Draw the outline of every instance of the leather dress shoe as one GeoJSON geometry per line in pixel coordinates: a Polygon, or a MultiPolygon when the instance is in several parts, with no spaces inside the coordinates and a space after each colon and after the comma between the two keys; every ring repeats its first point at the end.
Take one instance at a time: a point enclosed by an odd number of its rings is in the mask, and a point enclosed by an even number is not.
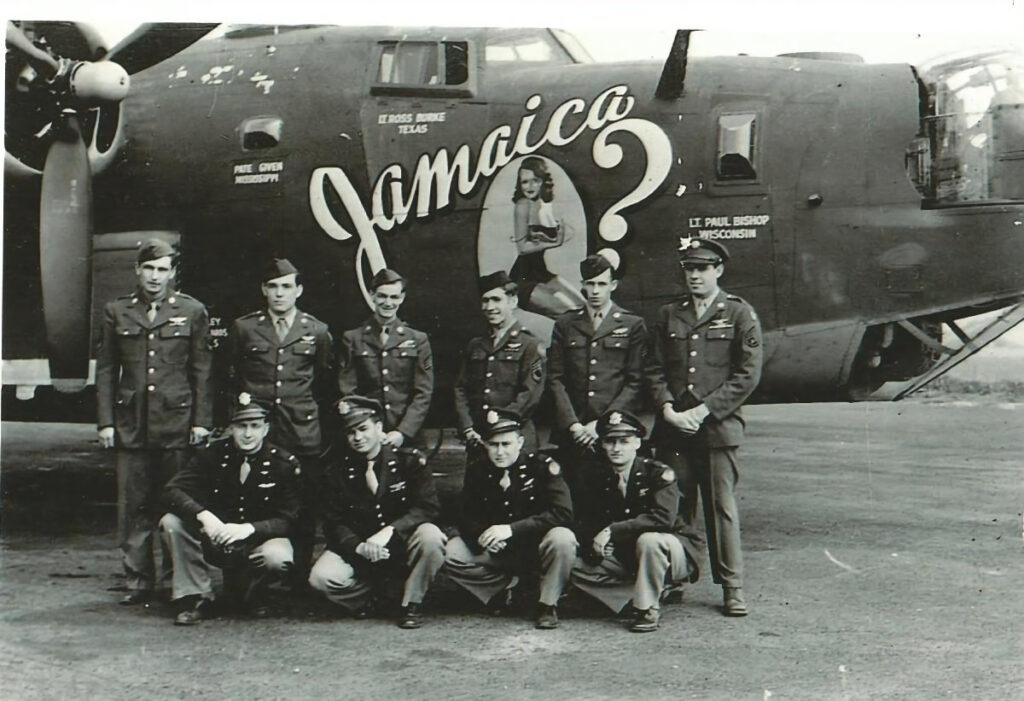
{"type": "Polygon", "coordinates": [[[748,615],[748,609],[744,600],[741,588],[737,587],[723,587],[723,612],[726,616],[735,617],[740,617],[748,615]]]}
{"type": "Polygon", "coordinates": [[[403,629],[417,629],[421,627],[423,623],[423,619],[421,609],[421,604],[410,602],[408,605],[402,608],[398,623],[398,626],[403,629]]]}
{"type": "Polygon", "coordinates": [[[247,608],[249,616],[256,619],[264,619],[269,618],[273,615],[273,611],[271,607],[264,603],[257,603],[255,604],[250,604],[247,608]]]}
{"type": "Polygon", "coordinates": [[[557,607],[553,605],[538,604],[535,625],[536,629],[547,630],[555,629],[559,627],[559,621],[557,613],[557,607]]]}
{"type": "Polygon", "coordinates": [[[153,594],[152,590],[146,589],[141,589],[137,590],[132,590],[120,599],[119,604],[125,606],[129,606],[142,604],[150,602],[153,598],[153,594]]]}
{"type": "Polygon", "coordinates": [[[192,626],[201,623],[208,615],[209,601],[202,597],[186,597],[186,600],[181,603],[181,607],[174,621],[174,625],[183,626],[192,626]]]}
{"type": "Polygon", "coordinates": [[[683,602],[684,598],[684,587],[681,585],[673,585],[666,588],[662,593],[660,598],[662,603],[667,604],[678,604],[683,602]]]}
{"type": "Polygon", "coordinates": [[[633,621],[629,628],[630,631],[640,633],[657,631],[660,625],[660,610],[653,607],[643,611],[638,611],[636,618],[633,621]]]}

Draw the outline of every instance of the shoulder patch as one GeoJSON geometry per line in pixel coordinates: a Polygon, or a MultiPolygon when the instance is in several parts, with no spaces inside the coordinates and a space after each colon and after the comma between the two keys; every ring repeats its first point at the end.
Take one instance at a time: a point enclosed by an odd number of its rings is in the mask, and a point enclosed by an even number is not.
{"type": "Polygon", "coordinates": [[[549,458],[548,461],[548,471],[551,476],[559,476],[561,473],[561,468],[559,463],[549,458]]]}
{"type": "Polygon", "coordinates": [[[665,467],[662,472],[661,479],[666,483],[670,483],[676,481],[676,476],[674,472],[671,468],[665,467]]]}

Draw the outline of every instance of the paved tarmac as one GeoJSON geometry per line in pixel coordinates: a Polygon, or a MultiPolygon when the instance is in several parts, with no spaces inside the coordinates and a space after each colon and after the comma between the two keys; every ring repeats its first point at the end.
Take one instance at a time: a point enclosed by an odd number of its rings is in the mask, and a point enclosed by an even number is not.
{"type": "MultiPolygon", "coordinates": [[[[687,588],[684,602],[667,606],[660,632],[635,635],[573,595],[560,630],[535,631],[528,617],[491,619],[442,581],[434,594],[426,627],[404,632],[387,619],[356,621],[332,618],[315,601],[282,595],[282,617],[263,622],[223,617],[190,629],[174,627],[166,604],[126,610],[116,604],[121,583],[114,533],[113,479],[108,457],[94,447],[92,427],[76,425],[2,424],[3,525],[0,558],[0,699],[315,699],[619,699],[1024,699],[1024,547],[1021,536],[1024,405],[918,402],[910,403],[750,407],[749,440],[741,452],[740,492],[750,617],[732,620],[719,614],[720,590],[707,579],[687,588]]],[[[446,493],[456,489],[461,460],[455,452],[443,451],[434,464],[446,493]]]]}

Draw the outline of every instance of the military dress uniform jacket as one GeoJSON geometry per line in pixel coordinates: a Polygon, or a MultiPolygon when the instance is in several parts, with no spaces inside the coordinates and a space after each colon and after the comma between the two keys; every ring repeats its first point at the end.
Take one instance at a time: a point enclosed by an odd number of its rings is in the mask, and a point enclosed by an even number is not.
{"type": "Polygon", "coordinates": [[[163,496],[167,509],[186,522],[194,525],[198,513],[208,510],[225,523],[251,523],[256,530],[252,537],[257,541],[288,536],[299,511],[301,502],[297,491],[296,476],[299,469],[299,460],[286,451],[266,441],[255,454],[247,456],[240,451],[230,437],[195,450],[185,466],[165,485],[163,496]],[[240,482],[241,465],[247,460],[251,469],[245,482],[240,482]]]}
{"type": "Polygon", "coordinates": [[[372,317],[360,327],[343,333],[339,360],[338,384],[341,395],[356,394],[379,400],[385,409],[385,430],[397,430],[409,439],[417,436],[426,418],[430,405],[434,382],[431,348],[427,334],[409,327],[404,321],[396,320],[390,324],[391,332],[384,347],[380,343],[380,324],[372,317]]]}
{"type": "Polygon", "coordinates": [[[182,292],[173,292],[162,301],[152,323],[147,316],[147,304],[141,294],[123,296],[105,305],[96,368],[97,402],[97,426],[115,426],[119,448],[184,448],[188,446],[191,426],[211,428],[213,424],[212,358],[208,314],[202,303],[182,292]]]}
{"type": "MultiPolygon", "coordinates": [[[[761,328],[754,309],[741,298],[720,291],[701,319],[697,319],[692,299],[687,298],[665,305],[660,309],[650,337],[646,372],[651,393],[661,423],[660,407],[670,401],[678,411],[688,409],[704,403],[711,414],[705,421],[702,429],[711,448],[737,446],[742,442],[744,425],[740,408],[754,390],[760,379],[762,360],[761,328]]],[[[657,425],[655,434],[664,436],[667,426],[657,425]]]]}
{"type": "Polygon", "coordinates": [[[513,410],[527,420],[538,406],[543,390],[544,374],[542,345],[518,320],[504,335],[495,347],[490,337],[478,337],[470,340],[454,389],[456,422],[460,432],[483,425],[487,413],[492,407],[513,410]]]}
{"type": "Polygon", "coordinates": [[[538,453],[523,453],[508,470],[510,484],[507,490],[502,489],[500,483],[503,470],[494,466],[486,456],[468,465],[465,474],[458,530],[467,546],[473,553],[480,554],[483,550],[477,541],[479,537],[490,525],[509,524],[512,531],[509,547],[535,551],[539,542],[550,529],[558,526],[571,527],[573,515],[572,501],[559,464],[549,457],[538,453]]]}
{"type": "MultiPolygon", "coordinates": [[[[597,564],[602,560],[593,550],[592,542],[598,532],[609,526],[616,559],[625,564],[636,566],[636,543],[641,534],[648,532],[677,533],[693,563],[699,562],[699,536],[678,517],[679,495],[675,473],[663,463],[648,458],[636,457],[627,480],[625,497],[619,489],[617,474],[608,463],[595,464],[589,467],[590,474],[580,476],[575,507],[577,519],[575,530],[580,543],[580,551],[586,563],[597,564]]],[[[694,582],[697,571],[694,567],[694,582]]]]}
{"type": "Polygon", "coordinates": [[[394,537],[406,542],[420,524],[435,520],[441,509],[431,474],[423,454],[416,449],[398,448],[384,445],[374,462],[379,485],[376,494],[371,494],[366,483],[367,459],[362,455],[347,449],[327,471],[324,499],[323,528],[327,547],[351,564],[357,561],[355,547],[388,525],[394,526],[394,537]]]}
{"type": "Polygon", "coordinates": [[[271,409],[272,441],[302,455],[319,454],[321,447],[321,416],[335,396],[333,357],[333,341],[327,325],[307,313],[297,310],[291,328],[283,341],[279,341],[272,319],[266,311],[254,312],[235,320],[229,332],[226,350],[230,397],[246,392],[271,409]]]}
{"type": "Polygon", "coordinates": [[[640,394],[643,377],[646,328],[641,317],[613,304],[596,331],[586,310],[582,309],[564,314],[556,320],[548,353],[548,383],[555,405],[555,427],[563,431],[576,422],[588,423],[609,410],[633,411],[640,394]]]}

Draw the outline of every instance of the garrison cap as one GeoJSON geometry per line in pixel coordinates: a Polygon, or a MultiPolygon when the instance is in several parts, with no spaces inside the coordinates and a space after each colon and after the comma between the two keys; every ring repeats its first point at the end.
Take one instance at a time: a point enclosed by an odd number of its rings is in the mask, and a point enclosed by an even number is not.
{"type": "Polygon", "coordinates": [[[369,418],[380,420],[383,415],[383,407],[377,400],[357,395],[347,395],[338,401],[336,406],[342,421],[342,429],[347,432],[369,418]]]}
{"type": "Polygon", "coordinates": [[[724,244],[706,239],[696,238],[680,238],[679,254],[681,263],[694,262],[694,263],[718,265],[727,262],[730,256],[728,251],[724,244]]]}
{"type": "Polygon", "coordinates": [[[173,262],[177,256],[177,250],[170,244],[160,239],[153,238],[142,243],[137,254],[137,263],[139,264],[165,257],[171,257],[173,262]]]}
{"type": "Polygon", "coordinates": [[[233,423],[257,418],[267,420],[269,413],[263,406],[253,400],[250,394],[246,392],[242,392],[236,397],[232,407],[231,422],[233,423]]]}
{"type": "Polygon", "coordinates": [[[496,435],[512,431],[521,431],[523,418],[518,412],[508,409],[501,408],[497,409],[492,409],[487,412],[484,425],[480,428],[479,433],[486,440],[496,435]]]}
{"type": "Polygon", "coordinates": [[[298,270],[288,259],[282,258],[273,258],[264,270],[261,279],[262,282],[267,282],[271,280],[293,274],[298,275],[298,270]]]}
{"type": "Polygon", "coordinates": [[[646,429],[642,422],[634,415],[625,411],[609,411],[600,417],[596,425],[597,434],[601,439],[628,436],[636,436],[642,438],[646,435],[646,429]]]}
{"type": "Polygon", "coordinates": [[[400,282],[404,282],[404,278],[397,272],[388,268],[384,268],[375,274],[371,280],[371,290],[375,290],[383,285],[400,282]]]}
{"type": "Polygon", "coordinates": [[[620,264],[620,258],[618,252],[613,249],[607,248],[600,250],[594,254],[588,256],[580,262],[580,269],[582,280],[588,280],[596,277],[600,275],[606,270],[611,270],[612,278],[617,278],[618,269],[620,264]]]}
{"type": "Polygon", "coordinates": [[[515,284],[504,269],[496,272],[483,276],[478,279],[478,289],[480,296],[492,290],[500,288],[507,293],[514,294],[509,291],[508,287],[515,284]]]}

